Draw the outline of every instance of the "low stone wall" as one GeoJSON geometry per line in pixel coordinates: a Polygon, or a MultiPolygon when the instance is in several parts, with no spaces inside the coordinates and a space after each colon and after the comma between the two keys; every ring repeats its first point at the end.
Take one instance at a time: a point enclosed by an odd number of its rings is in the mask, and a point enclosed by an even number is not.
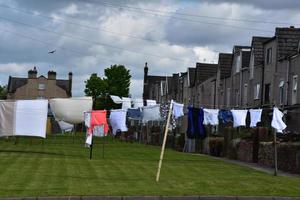
{"type": "Polygon", "coordinates": [[[242,140],[241,140],[238,145],[237,148],[237,159],[241,161],[248,162],[253,162],[253,143],[252,141],[242,140]]]}
{"type": "MultiPolygon", "coordinates": [[[[278,159],[278,169],[295,173],[300,173],[300,142],[283,142],[281,143],[277,143],[278,159]]],[[[274,166],[274,147],[272,142],[262,142],[260,143],[259,154],[258,164],[265,166],[272,167],[274,166]]]]}

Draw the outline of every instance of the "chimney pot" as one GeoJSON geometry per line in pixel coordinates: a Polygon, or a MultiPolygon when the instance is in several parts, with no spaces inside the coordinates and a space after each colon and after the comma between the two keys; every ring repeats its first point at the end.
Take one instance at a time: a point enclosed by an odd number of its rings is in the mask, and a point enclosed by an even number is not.
{"type": "Polygon", "coordinates": [[[34,68],[29,70],[28,73],[28,78],[33,78],[31,79],[36,78],[37,78],[37,70],[35,66],[34,67],[34,68]]]}
{"type": "Polygon", "coordinates": [[[48,71],[48,79],[51,80],[56,80],[56,72],[51,70],[52,71],[48,71]]]}

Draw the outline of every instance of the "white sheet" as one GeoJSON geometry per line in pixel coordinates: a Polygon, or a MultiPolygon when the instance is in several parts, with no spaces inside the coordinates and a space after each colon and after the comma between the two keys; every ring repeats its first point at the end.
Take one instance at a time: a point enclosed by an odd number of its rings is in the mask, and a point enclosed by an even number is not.
{"type": "Polygon", "coordinates": [[[122,102],[122,99],[119,97],[114,95],[110,95],[110,96],[114,103],[119,104],[123,103],[122,102]]]}
{"type": "Polygon", "coordinates": [[[136,108],[140,108],[144,106],[144,102],[143,99],[134,99],[133,102],[133,107],[136,108]]]}
{"type": "Polygon", "coordinates": [[[20,136],[34,136],[39,137],[46,138],[46,126],[47,122],[48,106],[48,101],[46,100],[19,100],[16,102],[15,125],[15,135],[20,136]]]}
{"type": "Polygon", "coordinates": [[[60,127],[60,128],[62,131],[63,132],[70,132],[74,129],[74,125],[63,121],[58,121],[58,123],[60,127]]]}
{"type": "Polygon", "coordinates": [[[143,118],[142,120],[144,123],[150,121],[157,121],[161,120],[160,107],[159,103],[158,105],[150,106],[143,107],[143,113],[142,111],[143,118]]]}
{"type": "Polygon", "coordinates": [[[123,97],[122,98],[122,109],[127,110],[129,108],[131,108],[131,98],[123,97]]]}
{"type": "Polygon", "coordinates": [[[93,102],[91,97],[79,97],[75,98],[55,98],[50,100],[50,105],[51,109],[55,116],[57,121],[64,121],[72,124],[76,124],[84,122],[84,112],[92,110],[92,108],[93,102]]]}
{"type": "Polygon", "coordinates": [[[156,100],[146,100],[146,105],[149,106],[157,105],[157,104],[156,100]]]}

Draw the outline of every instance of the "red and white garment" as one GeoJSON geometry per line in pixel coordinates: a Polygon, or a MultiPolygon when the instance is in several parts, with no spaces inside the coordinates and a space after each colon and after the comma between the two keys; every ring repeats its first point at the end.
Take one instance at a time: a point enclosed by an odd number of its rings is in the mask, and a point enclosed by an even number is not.
{"type": "MultiPolygon", "coordinates": [[[[108,132],[109,128],[106,117],[107,115],[107,111],[105,110],[94,110],[96,111],[85,112],[84,116],[85,122],[85,124],[87,128],[87,135],[86,144],[91,145],[93,135],[95,130],[97,132],[99,128],[97,127],[101,126],[99,127],[103,126],[104,136],[106,136],[108,132]]],[[[97,136],[99,135],[98,133],[97,136]]]]}

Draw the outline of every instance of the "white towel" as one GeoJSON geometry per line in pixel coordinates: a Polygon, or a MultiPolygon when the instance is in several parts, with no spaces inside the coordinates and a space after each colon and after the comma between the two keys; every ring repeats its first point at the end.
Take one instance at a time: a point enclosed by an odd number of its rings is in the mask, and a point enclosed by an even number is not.
{"type": "Polygon", "coordinates": [[[274,107],[273,112],[273,116],[271,124],[271,126],[277,130],[277,132],[282,133],[285,128],[287,127],[285,123],[283,122],[282,117],[285,115],[276,107],[274,107]]]}
{"type": "Polygon", "coordinates": [[[258,122],[261,122],[262,109],[251,109],[249,110],[250,114],[251,123],[250,121],[250,127],[256,127],[258,122]]]}
{"type": "Polygon", "coordinates": [[[218,117],[219,109],[203,109],[204,113],[204,117],[203,124],[206,125],[218,125],[219,123],[219,121],[218,117]]]}
{"type": "Polygon", "coordinates": [[[126,110],[120,109],[116,109],[118,110],[111,110],[110,117],[110,123],[112,127],[114,136],[118,130],[123,131],[121,132],[128,131],[128,129],[126,125],[126,114],[127,114],[126,110]]]}
{"type": "Polygon", "coordinates": [[[231,110],[233,117],[233,127],[246,126],[246,119],[248,110],[231,110]]]}
{"type": "Polygon", "coordinates": [[[184,116],[183,107],[185,106],[182,104],[178,104],[180,103],[173,102],[173,113],[172,113],[174,118],[176,119],[182,116],[184,116]]]}

